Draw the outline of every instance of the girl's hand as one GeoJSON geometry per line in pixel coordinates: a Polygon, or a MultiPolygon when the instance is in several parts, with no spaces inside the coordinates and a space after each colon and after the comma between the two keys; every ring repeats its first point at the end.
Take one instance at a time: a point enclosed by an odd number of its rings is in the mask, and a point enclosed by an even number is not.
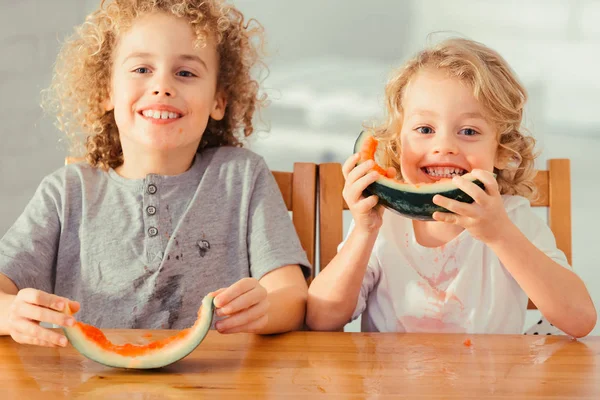
{"type": "MultiPolygon", "coordinates": [[[[375,194],[368,197],[363,196],[363,191],[380,177],[380,173],[370,170],[376,165],[373,160],[369,160],[362,163],[357,166],[356,164],[360,158],[359,154],[354,154],[346,160],[342,167],[342,171],[345,179],[345,184],[342,194],[352,214],[355,224],[355,229],[359,229],[368,232],[378,231],[382,224],[383,207],[378,204],[378,198],[375,194]]],[[[390,168],[387,172],[387,177],[395,177],[395,172],[394,168],[390,168]]]]}
{"type": "Polygon", "coordinates": [[[66,327],[74,325],[75,319],[71,316],[67,315],[62,312],[68,303],[72,312],[77,312],[80,307],[79,303],[71,300],[31,288],[25,288],[20,290],[13,300],[9,310],[8,320],[9,334],[17,343],[36,345],[50,347],[62,346],[63,347],[67,345],[67,340],[65,336],[52,330],[41,327],[38,323],[43,322],[66,327]]]}
{"type": "Polygon", "coordinates": [[[453,213],[434,212],[433,218],[437,221],[456,224],[468,230],[471,235],[489,245],[503,236],[503,229],[512,224],[505,210],[495,177],[490,172],[476,169],[470,173],[484,184],[485,191],[472,182],[461,177],[454,177],[453,182],[462,190],[474,199],[473,203],[465,203],[450,199],[437,194],[433,199],[434,203],[447,209],[453,213]]]}
{"type": "Polygon", "coordinates": [[[215,295],[214,302],[217,316],[225,316],[226,318],[216,322],[216,329],[221,333],[236,333],[241,332],[256,333],[266,327],[268,320],[269,303],[266,290],[255,278],[244,278],[227,288],[218,290],[212,294],[215,295]]]}

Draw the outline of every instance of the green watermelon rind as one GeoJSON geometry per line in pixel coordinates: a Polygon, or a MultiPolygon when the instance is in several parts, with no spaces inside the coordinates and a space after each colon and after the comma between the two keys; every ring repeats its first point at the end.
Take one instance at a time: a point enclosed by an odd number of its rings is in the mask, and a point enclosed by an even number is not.
{"type": "MultiPolygon", "coordinates": [[[[388,209],[394,212],[411,219],[426,221],[433,221],[433,212],[439,212],[452,213],[445,208],[433,203],[433,197],[437,194],[441,195],[450,199],[466,203],[473,203],[474,199],[451,182],[443,182],[424,185],[421,188],[415,185],[400,183],[386,177],[382,177],[367,187],[364,193],[365,196],[376,195],[379,199],[379,203],[388,209]]],[[[365,137],[370,134],[363,130],[355,142],[354,150],[355,154],[359,152],[365,137]]],[[[468,175],[463,176],[470,180],[484,190],[484,183],[468,175]]]]}
{"type": "Polygon", "coordinates": [[[76,327],[64,327],[63,330],[67,338],[73,347],[81,354],[87,358],[100,364],[110,367],[128,369],[155,369],[164,367],[174,363],[186,357],[200,345],[206,336],[211,326],[214,313],[214,296],[205,296],[202,303],[200,322],[197,326],[193,327],[192,330],[185,340],[181,339],[171,343],[160,349],[155,349],[150,352],[136,356],[125,356],[104,350],[92,340],[88,338],[76,327]]]}

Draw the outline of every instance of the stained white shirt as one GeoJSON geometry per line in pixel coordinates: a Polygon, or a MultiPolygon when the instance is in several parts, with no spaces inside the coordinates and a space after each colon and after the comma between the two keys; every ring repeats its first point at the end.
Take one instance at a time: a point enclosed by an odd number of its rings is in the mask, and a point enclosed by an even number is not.
{"type": "MultiPolygon", "coordinates": [[[[352,320],[362,314],[361,331],[402,332],[449,332],[518,334],[522,333],[529,298],[491,249],[481,241],[473,238],[466,229],[445,245],[435,248],[424,247],[416,241],[412,221],[386,209],[383,215],[383,223],[372,251],[352,320]]],[[[523,197],[503,195],[504,205],[510,219],[532,243],[560,265],[570,269],[564,253],[557,248],[554,236],[546,223],[533,212],[527,199],[523,197]]],[[[348,235],[355,226],[352,221],[348,235]]]]}

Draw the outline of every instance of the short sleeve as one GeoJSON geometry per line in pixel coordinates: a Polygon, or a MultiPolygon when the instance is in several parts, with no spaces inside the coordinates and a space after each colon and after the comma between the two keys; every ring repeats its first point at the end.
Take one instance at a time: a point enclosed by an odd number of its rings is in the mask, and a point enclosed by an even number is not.
{"type": "Polygon", "coordinates": [[[47,292],[52,292],[54,284],[54,273],[61,227],[59,212],[61,208],[61,191],[60,184],[54,179],[47,177],[41,183],[23,212],[9,229],[0,241],[0,272],[12,280],[19,289],[26,288],[33,288],[47,292]]]}
{"type": "Polygon", "coordinates": [[[544,220],[534,213],[531,208],[529,200],[520,196],[504,196],[504,204],[510,219],[532,243],[554,261],[563,266],[570,269],[570,266],[564,253],[557,247],[555,238],[549,226],[544,220]]]}
{"type": "MultiPolygon", "coordinates": [[[[359,317],[364,311],[367,305],[367,300],[371,292],[379,280],[380,274],[379,262],[375,251],[372,250],[361,286],[356,306],[351,318],[352,321],[359,317]]],[[[352,219],[347,235],[343,242],[339,244],[337,249],[338,253],[345,243],[355,226],[354,222],[352,219]]],[[[374,246],[374,250],[377,246],[377,239],[374,246]]]]}
{"type": "Polygon", "coordinates": [[[312,268],[302,247],[287,209],[273,175],[261,157],[256,165],[256,169],[253,188],[249,206],[248,221],[248,249],[251,274],[254,278],[259,279],[267,273],[280,267],[287,265],[299,264],[305,277],[310,277],[312,268]]]}

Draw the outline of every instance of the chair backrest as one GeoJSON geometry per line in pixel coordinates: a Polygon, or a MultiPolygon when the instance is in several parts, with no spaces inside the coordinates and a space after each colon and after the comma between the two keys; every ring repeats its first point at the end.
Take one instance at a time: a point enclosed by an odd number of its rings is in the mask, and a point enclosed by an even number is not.
{"type": "MultiPolygon", "coordinates": [[[[314,163],[294,163],[293,168],[293,172],[272,171],[288,211],[291,211],[293,224],[298,235],[302,246],[306,253],[307,257],[313,268],[313,274],[316,267],[315,253],[316,239],[316,226],[317,188],[316,184],[317,180],[317,165],[314,163]]],[[[83,158],[72,157],[67,157],[64,164],[68,164],[83,161],[83,158]]],[[[312,275],[308,280],[309,284],[313,277],[312,275]]]]}
{"type": "MultiPolygon", "coordinates": [[[[572,265],[571,208],[570,159],[549,159],[548,164],[548,170],[538,170],[535,179],[535,183],[538,193],[537,198],[531,203],[533,207],[548,207],[548,223],[556,239],[557,247],[564,252],[570,265],[572,265]]],[[[342,196],[344,181],[340,163],[322,163],[318,167],[319,231],[319,270],[324,269],[337,253],[337,247],[343,239],[343,210],[349,209],[342,196]]],[[[529,300],[528,309],[536,309],[535,305],[529,300]]]]}

